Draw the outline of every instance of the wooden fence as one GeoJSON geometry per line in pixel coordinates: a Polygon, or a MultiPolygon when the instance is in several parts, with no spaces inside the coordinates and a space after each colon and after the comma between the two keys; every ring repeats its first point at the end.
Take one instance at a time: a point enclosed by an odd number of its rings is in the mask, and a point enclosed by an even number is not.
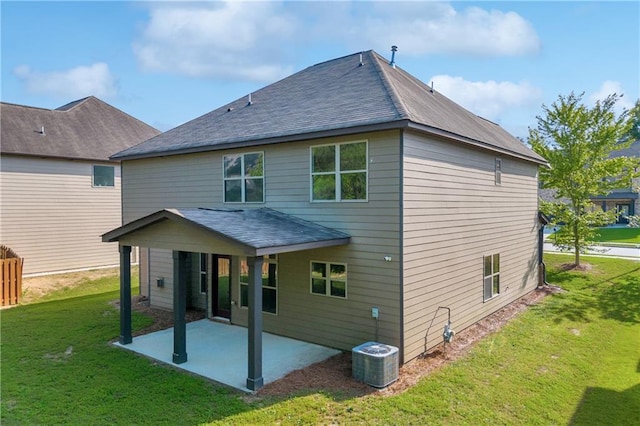
{"type": "Polygon", "coordinates": [[[2,280],[2,306],[18,304],[22,290],[22,279],[23,259],[19,258],[0,259],[1,265],[0,272],[2,280]]]}
{"type": "Polygon", "coordinates": [[[2,306],[15,305],[19,303],[22,290],[22,281],[23,265],[24,259],[20,258],[9,248],[3,245],[0,248],[0,277],[2,284],[2,297],[1,304],[2,306]]]}

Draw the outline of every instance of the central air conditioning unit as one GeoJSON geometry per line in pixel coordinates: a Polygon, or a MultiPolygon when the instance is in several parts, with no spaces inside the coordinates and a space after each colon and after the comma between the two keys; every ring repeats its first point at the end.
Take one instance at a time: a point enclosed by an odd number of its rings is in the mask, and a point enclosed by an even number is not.
{"type": "Polygon", "coordinates": [[[398,379],[399,364],[397,347],[375,342],[367,342],[352,349],[352,374],[355,379],[377,388],[383,388],[398,379]]]}

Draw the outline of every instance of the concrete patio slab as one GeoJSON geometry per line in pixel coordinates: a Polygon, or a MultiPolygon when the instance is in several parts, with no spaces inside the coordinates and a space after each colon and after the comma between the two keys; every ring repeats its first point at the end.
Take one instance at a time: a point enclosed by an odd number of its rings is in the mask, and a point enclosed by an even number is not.
{"type": "MultiPolygon", "coordinates": [[[[188,361],[182,364],[172,363],[173,343],[173,328],[163,330],[140,336],[134,337],[131,344],[123,345],[116,341],[115,345],[141,354],[179,368],[246,392],[252,392],[246,387],[248,346],[247,328],[225,324],[205,319],[187,323],[187,339],[186,346],[188,361]]],[[[340,353],[340,351],[321,346],[263,332],[263,376],[265,385],[283,377],[290,372],[323,360],[340,353]]]]}

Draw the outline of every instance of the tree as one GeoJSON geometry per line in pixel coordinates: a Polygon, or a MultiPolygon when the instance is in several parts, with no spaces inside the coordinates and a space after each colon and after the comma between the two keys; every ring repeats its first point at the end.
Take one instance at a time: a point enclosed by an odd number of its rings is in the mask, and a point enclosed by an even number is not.
{"type": "Polygon", "coordinates": [[[634,141],[640,140],[640,99],[635,101],[635,105],[632,109],[629,114],[629,119],[631,123],[629,130],[625,136],[624,135],[625,140],[629,140],[634,141]]]}
{"type": "Polygon", "coordinates": [[[572,94],[560,97],[549,107],[543,105],[543,116],[537,116],[537,129],[529,129],[528,141],[534,151],[547,159],[550,167],[541,169],[539,175],[543,188],[556,189],[556,202],[541,202],[542,211],[552,217],[554,224],[564,224],[557,233],[557,245],[561,248],[575,251],[575,266],[580,266],[580,253],[592,245],[597,226],[603,226],[616,220],[617,211],[604,212],[596,208],[590,197],[608,194],[612,189],[630,186],[634,173],[632,159],[625,157],[611,157],[612,152],[629,147],[632,141],[628,136],[632,126],[631,114],[626,110],[617,117],[613,109],[620,96],[613,94],[590,108],[582,103],[583,94],[578,95],[572,94]]]}

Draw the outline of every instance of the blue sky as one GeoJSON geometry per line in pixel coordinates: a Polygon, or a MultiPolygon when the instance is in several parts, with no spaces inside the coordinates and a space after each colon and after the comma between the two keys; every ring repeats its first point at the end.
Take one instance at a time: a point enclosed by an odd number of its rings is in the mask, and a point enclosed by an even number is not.
{"type": "Polygon", "coordinates": [[[18,2],[1,1],[1,101],[53,109],[91,94],[162,130],[168,130],[290,74],[317,63],[372,48],[389,59],[391,44],[399,46],[395,61],[402,68],[475,113],[496,122],[518,137],[526,137],[528,126],[535,126],[542,104],[550,105],[561,94],[585,92],[584,100],[589,104],[613,92],[625,95],[617,107],[630,107],[640,95],[640,2],[519,2],[429,2],[268,1],[238,2],[126,2],[122,1],[18,2]]]}

